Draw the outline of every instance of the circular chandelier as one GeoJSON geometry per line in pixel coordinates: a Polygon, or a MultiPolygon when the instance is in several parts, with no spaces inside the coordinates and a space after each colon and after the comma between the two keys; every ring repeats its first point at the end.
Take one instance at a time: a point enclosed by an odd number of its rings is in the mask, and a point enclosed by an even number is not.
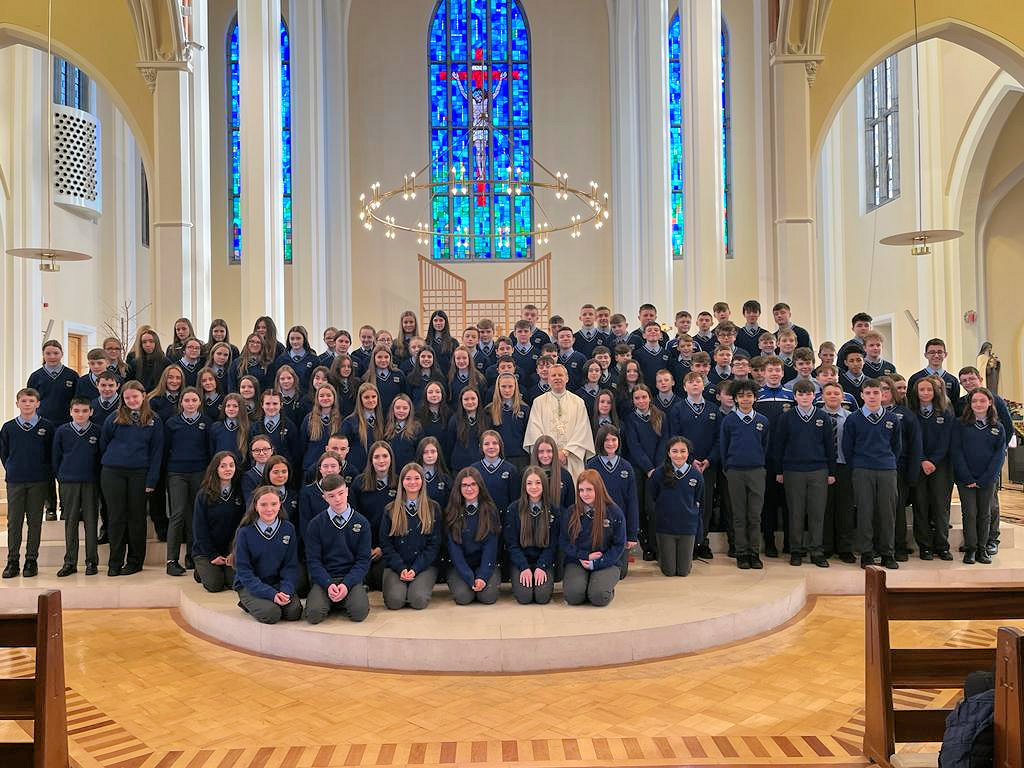
{"type": "Polygon", "coordinates": [[[467,243],[472,238],[491,238],[501,247],[517,237],[535,237],[538,243],[547,244],[551,234],[568,231],[573,239],[581,237],[584,226],[591,224],[599,231],[610,218],[609,195],[599,192],[599,184],[590,180],[585,190],[569,184],[569,175],[560,171],[553,173],[534,157],[531,162],[551,180],[538,180],[520,167],[506,167],[504,178],[472,178],[467,176],[465,163],[443,166],[440,180],[423,181],[429,165],[405,175],[401,184],[385,191],[379,181],[372,183],[368,193],[360,194],[357,209],[358,219],[366,230],[373,230],[375,223],[383,227],[385,239],[395,240],[399,231],[414,234],[419,245],[427,244],[432,237],[450,238],[457,244],[467,243]],[[472,233],[468,228],[436,229],[431,223],[418,221],[414,224],[387,213],[387,205],[400,199],[404,201],[415,200],[419,191],[432,194],[436,192],[456,197],[479,197],[492,190],[494,195],[520,196],[529,195],[545,218],[527,231],[515,230],[508,226],[499,227],[492,233],[472,233]],[[557,219],[548,215],[537,196],[540,191],[552,191],[557,202],[565,202],[574,199],[581,204],[579,211],[557,219]]]}

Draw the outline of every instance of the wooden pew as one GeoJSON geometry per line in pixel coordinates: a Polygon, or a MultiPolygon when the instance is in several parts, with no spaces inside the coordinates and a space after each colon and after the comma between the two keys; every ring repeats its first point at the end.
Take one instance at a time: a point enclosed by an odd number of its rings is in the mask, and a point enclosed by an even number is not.
{"type": "Polygon", "coordinates": [[[896,742],[942,742],[948,709],[894,710],[892,689],[927,688],[962,688],[967,674],[980,669],[996,669],[996,768],[1024,768],[1024,750],[1021,739],[1024,668],[1024,633],[1014,628],[1000,628],[997,648],[970,649],[956,648],[893,649],[890,645],[889,621],[1024,619],[1024,586],[998,584],[960,587],[886,587],[886,571],[874,565],[866,569],[865,598],[865,734],[863,743],[865,755],[878,765],[891,766],[896,742]]]}
{"type": "Polygon", "coordinates": [[[0,614],[0,647],[12,648],[21,647],[35,647],[35,678],[0,679],[0,720],[32,720],[34,725],[34,742],[0,743],[0,766],[7,768],[68,768],[67,723],[63,650],[61,595],[60,591],[52,590],[38,596],[38,613],[0,614]]]}

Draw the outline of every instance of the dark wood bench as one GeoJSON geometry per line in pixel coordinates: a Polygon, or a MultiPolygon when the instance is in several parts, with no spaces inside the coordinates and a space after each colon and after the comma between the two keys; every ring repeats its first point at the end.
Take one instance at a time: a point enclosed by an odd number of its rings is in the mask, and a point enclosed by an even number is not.
{"type": "Polygon", "coordinates": [[[877,764],[891,766],[897,742],[942,742],[948,709],[896,710],[893,704],[893,689],[962,688],[967,675],[975,670],[994,669],[996,676],[995,768],[1024,768],[1024,746],[1022,742],[1024,667],[1024,633],[1013,627],[999,628],[996,648],[894,648],[890,647],[889,621],[1000,620],[1024,619],[1024,585],[1000,584],[955,587],[886,587],[886,571],[874,565],[866,569],[865,598],[865,755],[877,764]]]}
{"type": "Polygon", "coordinates": [[[33,742],[0,743],[0,766],[7,768],[68,768],[67,722],[63,649],[61,596],[60,591],[51,590],[39,596],[37,613],[0,614],[0,648],[35,648],[35,674],[34,678],[0,679],[0,720],[33,720],[33,742]]]}

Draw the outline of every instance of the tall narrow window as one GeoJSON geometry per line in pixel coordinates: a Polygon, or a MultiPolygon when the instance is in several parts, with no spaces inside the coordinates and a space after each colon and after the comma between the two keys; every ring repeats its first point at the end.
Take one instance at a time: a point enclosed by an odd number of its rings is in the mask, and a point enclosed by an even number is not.
{"type": "Polygon", "coordinates": [[[866,210],[870,211],[898,197],[900,193],[899,182],[899,153],[898,72],[896,55],[892,55],[873,67],[863,80],[865,128],[865,145],[866,210]]]}
{"type": "Polygon", "coordinates": [[[140,164],[141,169],[140,188],[140,208],[141,230],[141,242],[143,246],[150,247],[150,220],[149,199],[148,180],[144,166],[140,164]]]}
{"type": "Polygon", "coordinates": [[[429,173],[433,186],[430,201],[432,229],[449,234],[434,236],[430,253],[438,260],[522,260],[534,257],[534,239],[525,234],[533,229],[534,205],[531,187],[508,182],[532,180],[532,111],[530,81],[530,35],[527,20],[519,0],[438,0],[429,24],[428,39],[429,173]]]}
{"type": "Polygon", "coordinates": [[[53,56],[53,63],[54,70],[53,79],[53,102],[57,104],[85,111],[90,111],[89,94],[89,78],[78,67],[59,57],[53,56]]]}
{"type": "MultiPolygon", "coordinates": [[[[672,252],[675,259],[683,258],[685,244],[685,206],[684,189],[685,159],[683,143],[682,66],[686,52],[682,50],[680,17],[677,11],[671,19],[668,32],[669,78],[670,184],[672,223],[672,252]]],[[[721,155],[723,182],[723,251],[726,258],[732,258],[731,215],[732,198],[731,177],[731,131],[729,77],[729,35],[724,17],[721,22],[721,87],[722,95],[721,116],[723,128],[721,155]]]]}
{"type": "MultiPolygon", "coordinates": [[[[229,261],[233,264],[241,264],[242,252],[241,180],[240,97],[240,49],[237,17],[229,29],[227,51],[230,161],[228,187],[228,201],[230,226],[229,261]]],[[[282,164],[283,194],[282,204],[283,218],[283,240],[284,262],[288,264],[292,263],[292,197],[291,126],[290,41],[287,26],[282,18],[280,26],[281,71],[282,164]]]]}

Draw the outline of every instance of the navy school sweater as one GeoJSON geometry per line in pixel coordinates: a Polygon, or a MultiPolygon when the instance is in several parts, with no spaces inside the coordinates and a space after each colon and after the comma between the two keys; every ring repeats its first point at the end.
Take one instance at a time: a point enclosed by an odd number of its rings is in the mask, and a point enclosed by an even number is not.
{"type": "Polygon", "coordinates": [[[302,350],[297,359],[293,357],[290,350],[278,356],[274,361],[274,370],[276,376],[276,371],[285,365],[290,366],[294,371],[298,380],[298,390],[303,392],[307,389],[312,372],[319,363],[319,357],[312,351],[302,350]]]}
{"type": "Polygon", "coordinates": [[[178,413],[180,392],[169,392],[164,395],[153,396],[149,398],[150,409],[159,416],[162,422],[166,423],[171,418],[178,413]]]}
{"type": "Polygon", "coordinates": [[[24,426],[15,418],[5,423],[0,430],[0,460],[5,468],[7,484],[50,482],[54,477],[52,465],[52,448],[56,429],[52,422],[40,416],[33,426],[24,426]]]}
{"type": "Polygon", "coordinates": [[[518,579],[517,573],[524,570],[540,568],[549,569],[553,568],[556,549],[558,542],[560,522],[562,511],[557,507],[544,509],[540,504],[535,512],[530,506],[531,523],[535,517],[542,524],[546,524],[548,531],[548,542],[546,547],[522,545],[522,522],[520,518],[519,501],[515,501],[508,506],[503,517],[503,537],[510,561],[515,570],[512,579],[518,579]]]}
{"type": "Polygon", "coordinates": [[[108,403],[104,403],[97,397],[92,400],[91,405],[93,412],[89,419],[100,428],[110,415],[115,413],[120,405],[120,397],[115,395],[115,398],[108,403]]]}
{"type": "Polygon", "coordinates": [[[55,425],[63,424],[70,421],[70,402],[74,396],[79,377],[78,373],[70,368],[63,366],[58,370],[52,373],[44,367],[39,368],[30,375],[27,382],[27,387],[36,389],[40,395],[39,415],[55,425]]]}
{"type": "Polygon", "coordinates": [[[241,487],[245,506],[248,507],[253,493],[257,487],[268,483],[264,476],[263,469],[254,465],[248,468],[241,477],[241,487]]]}
{"type": "Polygon", "coordinates": [[[435,469],[434,472],[429,478],[425,476],[428,495],[442,510],[446,508],[450,496],[452,479],[449,475],[440,472],[435,469]]]}
{"type": "Polygon", "coordinates": [[[104,467],[131,469],[147,469],[146,487],[155,488],[159,480],[162,467],[164,444],[164,432],[163,425],[159,417],[154,415],[152,423],[148,425],[134,424],[118,424],[113,416],[105,422],[101,431],[101,462],[104,467]]]}
{"type": "Polygon", "coordinates": [[[304,541],[307,566],[311,582],[318,584],[325,589],[334,581],[340,579],[350,591],[362,583],[370,567],[372,533],[369,521],[361,514],[353,510],[346,522],[339,518],[333,520],[329,511],[322,512],[309,523],[304,541]]]}
{"type": "Polygon", "coordinates": [[[165,423],[166,470],[170,473],[192,473],[205,471],[210,461],[209,438],[209,421],[201,413],[190,423],[180,412],[165,423]]]}
{"type": "Polygon", "coordinates": [[[700,509],[704,500],[704,482],[701,472],[688,463],[681,468],[682,476],[677,478],[674,473],[667,476],[663,467],[659,467],[648,480],[648,497],[655,513],[656,532],[673,535],[691,535],[696,536],[701,534],[701,514],[700,509]]]}
{"type": "Polygon", "coordinates": [[[568,382],[567,386],[570,391],[576,389],[582,385],[584,376],[583,370],[588,358],[579,352],[571,349],[567,355],[565,351],[559,349],[557,363],[565,367],[568,375],[568,382]]]}
{"type": "Polygon", "coordinates": [[[222,451],[230,451],[235,455],[236,467],[241,467],[242,456],[238,446],[238,426],[237,421],[230,425],[225,421],[217,421],[211,423],[209,430],[209,448],[212,455],[222,451]]]}
{"type": "Polygon", "coordinates": [[[526,429],[529,420],[530,406],[524,403],[515,413],[503,407],[501,417],[501,424],[492,426],[501,436],[504,449],[504,454],[506,458],[526,456],[526,452],[523,446],[526,429]]]}
{"type": "Polygon", "coordinates": [[[101,428],[90,421],[84,432],[79,432],[72,422],[59,426],[55,433],[52,450],[52,467],[57,480],[63,483],[97,483],[99,477],[100,455],[100,440],[101,428]]]}
{"type": "Polygon", "coordinates": [[[825,469],[831,477],[836,473],[836,442],[832,419],[821,409],[813,408],[806,418],[797,407],[793,407],[779,418],[773,435],[772,448],[775,455],[774,466],[784,472],[809,472],[825,469]]]}
{"type": "Polygon", "coordinates": [[[362,488],[362,479],[358,478],[355,482],[353,489],[354,493],[350,493],[350,504],[368,520],[371,526],[372,546],[375,548],[380,546],[379,536],[380,524],[386,507],[393,502],[397,494],[396,487],[385,485],[379,480],[374,487],[367,491],[362,488]]]}
{"type": "Polygon", "coordinates": [[[223,402],[223,396],[218,391],[210,395],[204,394],[202,397],[202,404],[201,409],[203,414],[207,419],[211,425],[216,422],[221,418],[221,409],[223,402]]]}
{"type": "MultiPolygon", "coordinates": [[[[361,472],[365,467],[368,459],[368,446],[379,439],[377,430],[367,424],[366,442],[360,440],[357,415],[352,414],[343,420],[340,432],[348,437],[350,448],[347,460],[355,468],[357,472],[361,472]]],[[[382,428],[378,431],[383,432],[382,425],[376,425],[382,428]]]]}
{"type": "Polygon", "coordinates": [[[710,460],[716,464],[720,462],[719,445],[721,418],[717,407],[705,400],[699,403],[692,403],[687,399],[683,399],[678,406],[671,411],[669,418],[669,433],[687,438],[692,443],[691,460],[710,460]]]}
{"type": "Polygon", "coordinates": [[[466,584],[471,586],[477,578],[488,581],[496,566],[500,532],[500,522],[498,528],[487,535],[480,541],[475,540],[480,518],[480,512],[471,515],[467,514],[463,515],[461,523],[461,542],[456,542],[451,532],[447,531],[447,548],[453,566],[460,577],[466,584]]]}
{"type": "Polygon", "coordinates": [[[949,458],[953,430],[955,426],[955,418],[951,409],[941,412],[933,410],[928,414],[918,413],[917,417],[920,428],[922,445],[921,459],[929,461],[936,465],[949,458]]]}
{"type": "Polygon", "coordinates": [[[482,423],[486,420],[482,416],[483,410],[478,408],[476,423],[466,430],[466,441],[460,441],[458,434],[458,418],[455,414],[449,420],[445,441],[448,452],[448,465],[455,473],[467,467],[482,458],[482,452],[480,448],[480,434],[490,427],[482,423]]]}
{"type": "Polygon", "coordinates": [[[576,563],[580,560],[588,559],[591,552],[598,551],[602,552],[602,556],[593,562],[593,570],[597,571],[610,567],[617,566],[625,546],[625,518],[620,508],[613,504],[607,506],[602,536],[600,546],[595,550],[592,544],[593,511],[581,515],[581,528],[576,537],[570,537],[568,528],[572,512],[567,508],[561,518],[559,542],[566,563],[576,563]]]}
{"type": "Polygon", "coordinates": [[[916,415],[904,405],[889,406],[889,412],[894,414],[900,420],[901,434],[901,451],[897,458],[897,467],[901,475],[911,485],[915,485],[921,471],[922,443],[920,425],[916,415]]]}
{"type": "Polygon", "coordinates": [[[274,449],[274,453],[282,456],[287,459],[294,472],[298,470],[302,457],[302,451],[298,427],[284,416],[280,416],[277,426],[272,429],[268,427],[265,419],[258,420],[250,425],[250,440],[259,435],[264,435],[269,439],[274,449]]]}
{"type": "Polygon", "coordinates": [[[862,408],[849,414],[844,424],[842,442],[843,454],[848,465],[855,469],[888,470],[896,470],[898,457],[902,447],[901,430],[898,418],[894,415],[883,410],[880,415],[865,416],[862,408]]]}
{"type": "Polygon", "coordinates": [[[324,422],[321,417],[308,414],[302,421],[299,430],[299,442],[301,453],[301,467],[304,473],[315,472],[317,460],[324,452],[331,434],[328,422],[324,422]],[[320,438],[315,440],[310,437],[310,421],[314,418],[321,419],[321,429],[320,438]]]}
{"type": "Polygon", "coordinates": [[[295,523],[301,543],[305,540],[309,523],[329,506],[323,498],[323,492],[319,481],[305,485],[300,489],[298,511],[295,523]]]}
{"type": "Polygon", "coordinates": [[[761,335],[767,331],[758,325],[751,329],[745,324],[737,328],[737,337],[735,343],[737,347],[746,351],[751,358],[761,355],[758,345],[758,342],[761,335]]]}
{"type": "Polygon", "coordinates": [[[379,370],[375,374],[373,382],[379,392],[380,408],[382,413],[388,413],[391,403],[397,395],[406,392],[406,387],[405,376],[398,370],[389,370],[382,376],[379,370]]]}
{"type": "Polygon", "coordinates": [[[631,463],[637,471],[645,475],[662,461],[663,444],[668,432],[668,419],[662,418],[661,434],[656,433],[649,417],[645,418],[638,413],[635,408],[631,408],[622,415],[622,424],[625,434],[626,453],[631,463]]]}
{"type": "Polygon", "coordinates": [[[1005,438],[1001,424],[987,424],[972,421],[969,425],[958,421],[953,431],[951,448],[953,458],[954,474],[958,484],[965,485],[976,482],[980,487],[997,484],[1006,452],[1005,438]]]}
{"type": "Polygon", "coordinates": [[[639,526],[639,507],[637,495],[635,470],[628,460],[616,455],[610,469],[607,463],[609,457],[603,455],[590,458],[586,463],[586,468],[596,470],[600,475],[610,497],[625,515],[627,541],[637,541],[639,526]]]}
{"type": "Polygon", "coordinates": [[[87,373],[79,377],[75,390],[75,396],[87,398],[91,400],[99,397],[99,392],[96,383],[93,379],[91,373],[87,373]]]}
{"type": "MultiPolygon", "coordinates": [[[[1000,395],[995,395],[994,404],[998,419],[1003,428],[1005,440],[1008,446],[1011,439],[1015,433],[1011,415],[1004,399],[1000,395]]],[[[964,395],[954,407],[955,414],[962,414],[964,410],[970,408],[968,395],[964,395]]]]}
{"type": "Polygon", "coordinates": [[[279,519],[276,530],[268,539],[258,527],[258,521],[238,529],[235,541],[235,590],[244,588],[255,597],[272,601],[278,591],[294,596],[298,573],[298,542],[294,526],[287,520],[279,519]]]}
{"type": "Polygon", "coordinates": [[[644,381],[651,390],[655,390],[656,373],[660,370],[670,370],[670,356],[665,347],[660,345],[654,352],[648,348],[643,342],[633,353],[633,357],[637,362],[641,370],[644,381]]]}
{"type": "MultiPolygon", "coordinates": [[[[572,477],[565,467],[560,467],[559,493],[558,506],[565,510],[575,502],[575,485],[572,477]]],[[[551,465],[542,468],[545,472],[545,476],[550,478],[551,469],[551,465]]]]}
{"type": "Polygon", "coordinates": [[[400,471],[406,464],[414,461],[417,447],[422,434],[422,429],[413,436],[407,427],[397,432],[389,441],[393,454],[395,467],[400,471]]]}
{"type": "Polygon", "coordinates": [[[768,419],[764,414],[754,411],[749,414],[749,423],[745,421],[737,408],[729,413],[722,421],[720,440],[720,453],[725,470],[764,468],[767,462],[770,427],[768,419]]]}
{"type": "Polygon", "coordinates": [[[211,501],[203,491],[196,495],[193,511],[193,556],[203,556],[212,559],[219,556],[228,556],[231,551],[231,545],[245,510],[241,492],[233,486],[226,495],[221,495],[211,501]]]}
{"type": "Polygon", "coordinates": [[[503,510],[507,508],[509,504],[519,498],[521,491],[520,473],[516,467],[506,460],[502,459],[492,469],[488,467],[485,461],[482,459],[471,465],[480,472],[488,491],[498,509],[503,510]]]}
{"type": "MultiPolygon", "coordinates": [[[[954,410],[956,410],[956,405],[960,401],[961,386],[958,377],[943,369],[941,376],[946,388],[947,396],[950,403],[954,405],[954,410]]],[[[912,391],[919,379],[924,378],[931,375],[926,367],[911,375],[908,380],[908,390],[912,391]]]]}
{"type": "Polygon", "coordinates": [[[409,568],[418,574],[435,564],[440,550],[441,532],[440,508],[435,502],[430,501],[430,514],[433,520],[433,524],[429,532],[423,532],[418,514],[413,510],[405,510],[408,529],[406,535],[392,535],[391,530],[391,505],[386,509],[381,521],[379,534],[384,564],[396,573],[409,568]]]}
{"type": "Polygon", "coordinates": [[[574,333],[574,349],[582,355],[588,360],[592,358],[596,347],[606,345],[609,337],[604,333],[595,327],[588,329],[582,327],[574,333]],[[587,339],[587,333],[591,335],[587,339]]]}

